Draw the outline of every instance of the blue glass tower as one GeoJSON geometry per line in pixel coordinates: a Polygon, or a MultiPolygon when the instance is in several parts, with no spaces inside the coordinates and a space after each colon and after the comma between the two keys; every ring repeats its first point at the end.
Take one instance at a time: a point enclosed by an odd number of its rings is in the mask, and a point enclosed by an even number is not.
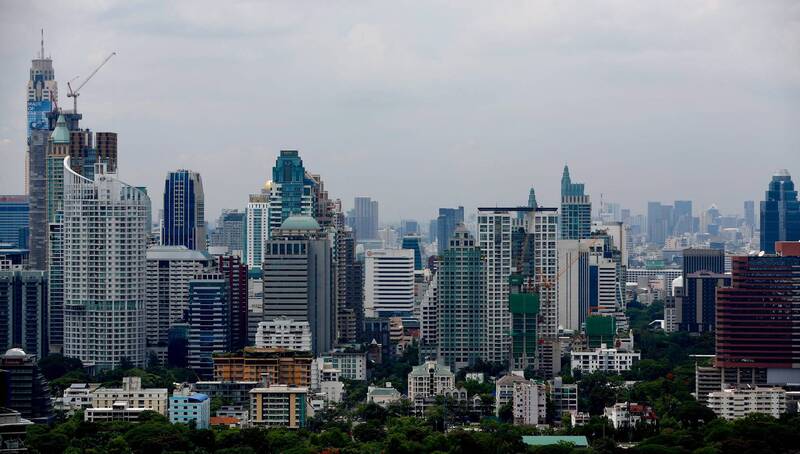
{"type": "Polygon", "coordinates": [[[423,255],[422,240],[420,236],[416,235],[407,235],[402,238],[401,249],[410,249],[414,251],[414,268],[417,272],[423,269],[423,255]]]}
{"type": "Polygon", "coordinates": [[[584,239],[589,237],[591,226],[591,205],[589,196],[585,194],[583,183],[572,183],[568,168],[565,164],[561,182],[561,239],[584,239]]]}
{"type": "Polygon", "coordinates": [[[281,150],[280,154],[273,169],[273,183],[280,185],[281,195],[281,221],[285,220],[290,216],[294,214],[303,214],[303,200],[311,197],[311,190],[312,182],[306,178],[306,174],[302,160],[296,150],[281,150]]]}
{"type": "Polygon", "coordinates": [[[17,248],[26,248],[29,222],[29,205],[28,196],[22,195],[0,195],[0,243],[8,243],[17,248]]]}
{"type": "Polygon", "coordinates": [[[457,225],[464,222],[464,209],[462,205],[457,208],[439,208],[439,215],[437,219],[437,234],[438,254],[442,255],[449,246],[449,242],[452,237],[457,225]]]}
{"type": "Polygon", "coordinates": [[[202,181],[199,173],[186,170],[178,170],[169,173],[165,182],[164,199],[164,213],[161,238],[161,245],[183,245],[190,249],[202,251],[206,250],[206,231],[204,213],[204,195],[202,181]]]}
{"type": "Polygon", "coordinates": [[[800,202],[798,202],[798,195],[787,169],[782,169],[773,176],[765,195],[765,200],[760,203],[760,248],[767,253],[775,253],[775,241],[800,241],[800,202]]]}

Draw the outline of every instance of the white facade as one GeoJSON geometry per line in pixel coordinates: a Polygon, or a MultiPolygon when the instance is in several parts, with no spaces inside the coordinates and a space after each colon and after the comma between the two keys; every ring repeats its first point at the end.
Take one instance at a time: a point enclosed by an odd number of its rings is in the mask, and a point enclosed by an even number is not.
{"type": "Polygon", "coordinates": [[[527,381],[514,383],[513,388],[513,402],[512,406],[515,425],[538,425],[546,423],[546,393],[545,386],[537,383],[532,380],[525,380],[527,381]]]}
{"type": "Polygon", "coordinates": [[[95,407],[86,409],[84,413],[84,421],[96,423],[98,422],[119,421],[133,422],[138,420],[139,416],[145,411],[151,409],[139,407],[132,407],[124,400],[119,402],[115,402],[111,405],[107,407],[95,407]]]}
{"type": "Polygon", "coordinates": [[[446,391],[454,388],[455,380],[455,376],[448,367],[435,361],[427,361],[424,363],[414,367],[408,375],[408,398],[413,401],[417,398],[430,398],[442,394],[446,391]]]}
{"type": "Polygon", "coordinates": [[[380,314],[412,314],[414,307],[414,251],[409,249],[378,249],[365,252],[364,310],[367,317],[374,317],[380,314]]]}
{"type": "Polygon", "coordinates": [[[420,336],[421,340],[429,344],[436,344],[438,337],[438,272],[432,276],[430,282],[423,295],[420,305],[420,336]]]}
{"type": "Polygon", "coordinates": [[[277,348],[283,348],[298,351],[311,351],[312,337],[310,326],[308,322],[296,320],[285,317],[278,317],[271,320],[263,321],[259,322],[255,340],[256,347],[277,348]]]}
{"type": "Polygon", "coordinates": [[[367,377],[367,368],[366,353],[360,352],[334,351],[329,354],[320,356],[318,360],[328,363],[334,368],[340,371],[340,377],[350,380],[354,380],[365,381],[367,377]]]}
{"type": "Polygon", "coordinates": [[[641,424],[650,424],[655,423],[656,419],[655,415],[650,407],[635,403],[623,402],[619,402],[610,407],[605,407],[604,411],[604,415],[612,424],[615,429],[630,427],[635,427],[641,424]]]}
{"type": "Polygon", "coordinates": [[[165,344],[168,340],[168,331],[171,324],[176,321],[183,320],[188,309],[189,281],[204,270],[211,262],[211,258],[203,252],[195,250],[191,250],[184,246],[164,246],[156,245],[147,249],[147,299],[146,303],[147,325],[147,346],[156,345],[160,342],[165,344]]]}
{"type": "Polygon", "coordinates": [[[54,399],[54,409],[71,415],[76,411],[92,407],[93,399],[93,391],[98,388],[98,384],[74,383],[64,390],[62,397],[54,399]]]}
{"type": "Polygon", "coordinates": [[[124,377],[122,388],[98,388],[93,393],[92,408],[112,408],[116,402],[125,402],[130,408],[140,408],[157,412],[163,415],[167,416],[168,394],[167,388],[141,388],[141,377],[124,377]]]}
{"type": "Polygon", "coordinates": [[[540,320],[538,328],[539,336],[546,339],[556,339],[558,335],[558,287],[556,281],[558,270],[558,252],[557,243],[559,227],[559,214],[557,209],[541,209],[528,213],[528,222],[527,231],[533,234],[534,245],[535,273],[535,282],[540,285],[540,320]]]}
{"type": "MultiPolygon", "coordinates": [[[[268,192],[265,194],[262,190],[262,194],[251,194],[246,209],[246,240],[245,249],[246,263],[249,268],[261,268],[265,257],[265,245],[269,235],[269,213],[268,192]]],[[[264,191],[269,191],[268,187],[270,183],[265,187],[264,191]]]]}
{"type": "Polygon", "coordinates": [[[589,351],[571,351],[571,370],[577,369],[584,373],[592,373],[596,371],[613,372],[617,373],[630,370],[635,362],[639,360],[641,356],[639,352],[629,352],[621,351],[615,348],[607,348],[606,344],[602,344],[599,348],[589,351]]]}
{"type": "Polygon", "coordinates": [[[779,387],[758,387],[754,388],[730,389],[708,393],[708,407],[719,417],[729,420],[738,419],[753,413],[761,413],[777,418],[787,411],[786,400],[786,391],[779,387]]]}
{"type": "Polygon", "coordinates": [[[590,259],[592,264],[597,266],[598,291],[597,309],[592,311],[594,314],[614,316],[617,312],[617,264],[611,259],[605,258],[593,255],[590,259]]]}
{"type": "Polygon", "coordinates": [[[558,325],[565,330],[580,331],[581,323],[585,318],[588,312],[588,304],[589,296],[588,292],[589,284],[588,268],[589,248],[585,240],[559,240],[557,245],[560,275],[558,279],[558,325]]]}
{"type": "Polygon", "coordinates": [[[478,243],[485,255],[486,285],[485,335],[486,347],[484,359],[490,362],[507,362],[511,347],[509,334],[511,326],[511,315],[508,307],[509,279],[511,272],[511,236],[512,220],[516,219],[515,214],[507,211],[480,211],[478,217],[478,243]]]}
{"type": "Polygon", "coordinates": [[[72,171],[67,157],[64,162],[64,355],[81,359],[84,363],[106,368],[114,367],[124,358],[141,367],[145,362],[146,251],[149,231],[150,201],[145,192],[118,180],[115,174],[106,172],[105,164],[96,164],[94,181],[85,178],[72,171]]]}

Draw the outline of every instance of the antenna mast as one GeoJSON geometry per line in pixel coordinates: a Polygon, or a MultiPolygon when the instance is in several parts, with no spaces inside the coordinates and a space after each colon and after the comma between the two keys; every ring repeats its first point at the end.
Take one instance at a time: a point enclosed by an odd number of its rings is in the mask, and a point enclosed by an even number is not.
{"type": "Polygon", "coordinates": [[[43,27],[41,30],[41,48],[40,59],[44,59],[44,44],[43,31],[43,27]]]}

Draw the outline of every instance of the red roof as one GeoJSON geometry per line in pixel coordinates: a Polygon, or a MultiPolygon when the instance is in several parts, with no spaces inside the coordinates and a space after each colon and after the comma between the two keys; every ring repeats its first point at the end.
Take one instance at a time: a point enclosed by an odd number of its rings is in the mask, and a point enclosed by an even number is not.
{"type": "Polygon", "coordinates": [[[226,425],[237,424],[241,421],[239,418],[227,416],[216,416],[212,417],[211,416],[209,421],[210,425],[226,425]]]}

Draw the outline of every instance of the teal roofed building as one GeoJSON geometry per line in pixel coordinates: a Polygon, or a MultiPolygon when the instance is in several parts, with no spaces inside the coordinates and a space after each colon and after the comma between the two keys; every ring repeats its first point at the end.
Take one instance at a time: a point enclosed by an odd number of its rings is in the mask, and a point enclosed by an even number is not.
{"type": "Polygon", "coordinates": [[[321,226],[313,217],[304,215],[294,215],[285,219],[280,225],[280,229],[285,230],[320,230],[321,226]]]}
{"type": "Polygon", "coordinates": [[[65,117],[63,115],[59,115],[56,123],[56,127],[53,131],[51,135],[51,139],[54,144],[70,144],[70,133],[66,123],[65,117]]]}
{"type": "Polygon", "coordinates": [[[571,444],[578,448],[587,447],[589,446],[587,438],[584,436],[523,436],[522,439],[523,443],[529,446],[540,446],[557,445],[562,443],[567,444],[571,444]]]}

